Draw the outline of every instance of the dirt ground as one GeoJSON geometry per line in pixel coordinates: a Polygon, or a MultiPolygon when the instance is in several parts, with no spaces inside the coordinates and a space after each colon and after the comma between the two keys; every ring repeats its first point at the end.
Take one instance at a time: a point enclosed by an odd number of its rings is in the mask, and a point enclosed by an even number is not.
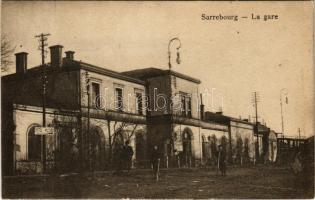
{"type": "Polygon", "coordinates": [[[258,167],[229,167],[226,177],[218,176],[215,169],[170,169],[161,171],[160,180],[156,182],[150,170],[134,170],[128,175],[118,176],[108,172],[76,175],[70,175],[21,177],[7,177],[3,179],[2,186],[2,194],[3,198],[282,198],[314,198],[314,174],[306,176],[301,175],[297,176],[287,169],[278,167],[256,166],[258,167]]]}

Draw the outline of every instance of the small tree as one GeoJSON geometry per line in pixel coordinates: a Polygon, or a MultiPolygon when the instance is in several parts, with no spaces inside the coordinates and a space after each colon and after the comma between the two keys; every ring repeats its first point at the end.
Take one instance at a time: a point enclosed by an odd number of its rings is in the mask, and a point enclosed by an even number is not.
{"type": "Polygon", "coordinates": [[[54,161],[55,166],[55,170],[67,171],[78,170],[80,166],[79,167],[79,143],[78,138],[79,136],[78,115],[71,113],[59,111],[55,111],[51,116],[53,117],[52,123],[47,125],[55,128],[55,132],[56,136],[54,137],[50,136],[46,137],[47,153],[46,151],[47,157],[47,161],[54,161]]]}
{"type": "Polygon", "coordinates": [[[236,158],[237,162],[241,163],[241,161],[243,154],[242,156],[243,150],[243,141],[241,137],[239,137],[238,139],[237,137],[236,152],[236,158]]]}
{"type": "Polygon", "coordinates": [[[211,159],[214,164],[217,162],[217,156],[218,152],[217,147],[217,139],[215,135],[213,134],[211,137],[211,141],[210,145],[211,151],[211,159]]]}
{"type": "Polygon", "coordinates": [[[247,163],[249,160],[249,139],[247,138],[245,138],[244,143],[244,158],[247,163]]]}
{"type": "Polygon", "coordinates": [[[1,72],[5,72],[8,71],[9,66],[14,62],[11,59],[11,57],[14,51],[15,51],[15,47],[13,45],[12,47],[12,42],[8,39],[6,35],[2,35],[1,38],[1,72]]]}
{"type": "Polygon", "coordinates": [[[227,137],[223,135],[221,138],[221,143],[223,150],[223,151],[227,152],[227,147],[228,141],[227,137]]]}
{"type": "Polygon", "coordinates": [[[116,147],[114,146],[119,145],[123,145],[124,142],[131,139],[135,132],[138,126],[138,124],[126,122],[122,122],[114,121],[114,125],[113,132],[111,130],[110,125],[111,121],[109,120],[107,120],[108,131],[109,143],[109,160],[111,164],[113,160],[114,151],[116,147]],[[131,132],[127,131],[126,130],[130,128],[131,126],[131,132]],[[118,144],[121,143],[123,144],[118,144]]]}

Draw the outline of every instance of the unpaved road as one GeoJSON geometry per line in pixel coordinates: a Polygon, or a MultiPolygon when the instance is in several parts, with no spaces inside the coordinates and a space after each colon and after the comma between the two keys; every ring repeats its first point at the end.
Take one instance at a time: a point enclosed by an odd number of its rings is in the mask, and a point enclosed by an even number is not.
{"type": "Polygon", "coordinates": [[[99,173],[80,175],[69,175],[41,177],[14,177],[4,178],[2,184],[2,196],[5,198],[313,198],[314,194],[314,182],[313,175],[303,176],[297,176],[291,173],[287,168],[259,166],[257,167],[229,167],[227,177],[218,176],[215,169],[192,169],[162,170],[160,180],[156,182],[150,171],[136,170],[132,171],[130,175],[119,176],[115,176],[110,173],[99,173]]]}

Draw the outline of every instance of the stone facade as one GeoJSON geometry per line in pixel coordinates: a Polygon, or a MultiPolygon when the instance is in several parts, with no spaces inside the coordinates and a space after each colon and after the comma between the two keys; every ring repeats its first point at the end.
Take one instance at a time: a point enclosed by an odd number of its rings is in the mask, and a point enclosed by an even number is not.
{"type": "Polygon", "coordinates": [[[253,162],[255,159],[255,144],[256,140],[254,136],[254,128],[253,124],[242,122],[239,120],[235,120],[230,122],[230,126],[232,145],[232,157],[233,163],[253,162]]]}
{"type": "Polygon", "coordinates": [[[134,149],[133,162],[133,167],[149,167],[150,154],[154,145],[158,146],[162,156],[161,167],[187,167],[205,165],[214,165],[217,161],[217,153],[218,145],[222,145],[228,154],[227,158],[230,162],[243,164],[255,161],[255,153],[261,154],[267,150],[263,143],[264,133],[258,134],[259,151],[255,149],[257,141],[254,130],[255,124],[218,114],[203,113],[199,91],[200,80],[188,76],[171,70],[148,68],[119,73],[66,57],[54,59],[62,61],[59,67],[47,65],[46,126],[54,127],[54,134],[45,136],[45,146],[41,136],[35,135],[35,127],[42,126],[43,122],[42,103],[42,67],[37,67],[3,77],[2,82],[2,138],[3,150],[2,156],[4,173],[40,173],[46,167],[46,172],[53,171],[60,171],[65,172],[85,169],[98,170],[112,169],[120,155],[120,150],[126,141],[130,141],[130,146],[134,149]],[[47,164],[42,165],[44,156],[47,164]]]}
{"type": "MultiPolygon", "coordinates": [[[[139,134],[146,135],[146,127],[144,123],[133,123],[125,121],[110,121],[106,119],[90,118],[90,134],[98,140],[95,145],[94,143],[95,156],[101,160],[93,160],[95,165],[94,170],[103,170],[108,167],[110,148],[115,148],[115,140],[114,142],[115,133],[118,129],[122,130],[121,138],[116,140],[122,143],[118,144],[121,145],[128,140],[136,153],[137,151],[136,139],[139,134]]],[[[74,156],[79,158],[79,144],[77,139],[71,139],[79,137],[80,127],[78,127],[78,116],[70,112],[60,111],[53,109],[47,109],[46,118],[47,126],[54,127],[54,134],[45,136],[46,138],[46,160],[47,171],[50,171],[59,164],[56,162],[67,162],[63,159],[58,159],[55,152],[61,151],[63,155],[72,152],[65,152],[65,146],[72,144],[77,149],[74,156]]],[[[41,126],[42,118],[41,108],[32,106],[14,105],[14,123],[17,125],[14,133],[15,144],[18,148],[14,152],[14,161],[13,165],[16,172],[22,173],[35,172],[41,172],[43,167],[41,160],[34,160],[29,157],[29,148],[30,132],[35,130],[31,128],[41,126]]],[[[82,129],[86,131],[86,126],[83,122],[82,129]]],[[[134,153],[133,159],[135,162],[136,156],[134,153]]],[[[40,140],[41,140],[41,136],[37,136],[40,140]]],[[[37,152],[41,152],[40,148],[37,152]]]]}

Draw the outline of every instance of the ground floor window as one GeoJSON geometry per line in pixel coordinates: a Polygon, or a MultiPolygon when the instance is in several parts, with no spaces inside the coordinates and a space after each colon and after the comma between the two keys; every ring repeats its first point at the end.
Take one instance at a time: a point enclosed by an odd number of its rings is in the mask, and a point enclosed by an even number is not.
{"type": "Polygon", "coordinates": [[[35,126],[31,127],[28,133],[28,159],[31,160],[41,160],[41,136],[39,135],[35,135],[35,126]]]}

